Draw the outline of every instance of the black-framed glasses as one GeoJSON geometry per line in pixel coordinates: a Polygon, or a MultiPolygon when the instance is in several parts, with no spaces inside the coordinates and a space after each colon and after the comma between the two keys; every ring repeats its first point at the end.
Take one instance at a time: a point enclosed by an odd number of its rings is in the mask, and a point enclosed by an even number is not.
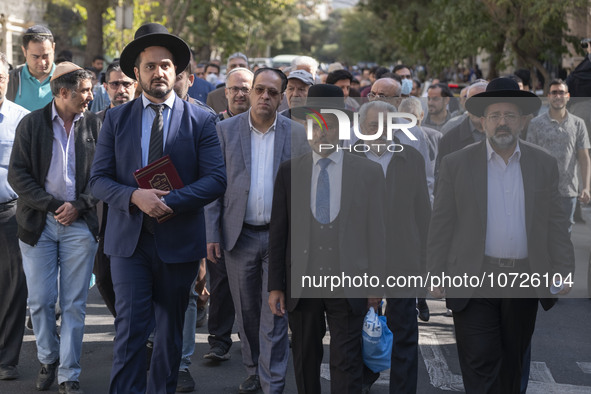
{"type": "Polygon", "coordinates": [[[377,94],[373,92],[369,92],[367,95],[368,98],[371,99],[378,98],[376,99],[391,98],[400,97],[398,96],[387,96],[383,94],[377,94]]]}
{"type": "Polygon", "coordinates": [[[226,87],[231,93],[235,95],[239,93],[240,92],[246,95],[250,93],[251,89],[247,87],[239,87],[233,86],[231,87],[226,87]]]}
{"type": "Polygon", "coordinates": [[[107,83],[111,89],[118,89],[120,85],[127,89],[128,88],[135,82],[127,81],[111,81],[107,83]]]}
{"type": "Polygon", "coordinates": [[[0,83],[3,83],[7,81],[8,79],[8,75],[0,75],[0,83]]]}

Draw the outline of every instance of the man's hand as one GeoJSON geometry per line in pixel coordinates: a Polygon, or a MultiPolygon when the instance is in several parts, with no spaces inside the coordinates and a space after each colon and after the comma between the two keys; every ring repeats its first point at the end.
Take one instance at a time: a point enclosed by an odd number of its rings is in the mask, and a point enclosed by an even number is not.
{"type": "Polygon", "coordinates": [[[580,193],[578,200],[584,204],[588,204],[591,199],[591,197],[589,189],[583,189],[580,193]]]}
{"type": "Polygon", "coordinates": [[[135,204],[139,209],[150,216],[150,217],[157,218],[167,214],[173,213],[173,210],[161,201],[159,197],[166,196],[170,192],[156,189],[137,189],[132,194],[131,199],[131,203],[135,204]]]}
{"type": "Polygon", "coordinates": [[[285,306],[285,295],[283,291],[279,290],[273,290],[269,292],[269,296],[268,303],[271,310],[274,315],[281,317],[286,313],[285,306]]]}
{"type": "Polygon", "coordinates": [[[60,206],[55,212],[54,219],[59,223],[65,226],[69,226],[71,224],[76,221],[79,216],[78,210],[69,202],[66,202],[60,206]]]}
{"type": "Polygon", "coordinates": [[[382,299],[383,298],[368,298],[367,301],[367,309],[369,310],[370,307],[373,307],[375,312],[376,312],[377,314],[379,305],[382,299]]]}
{"type": "Polygon", "coordinates": [[[220,244],[218,243],[207,243],[207,259],[213,263],[217,263],[221,257],[220,244]]]}
{"type": "Polygon", "coordinates": [[[566,295],[572,290],[572,286],[569,284],[564,283],[563,285],[563,289],[559,292],[556,294],[561,295],[566,295]]]}
{"type": "Polygon", "coordinates": [[[445,289],[442,287],[433,287],[430,291],[430,293],[433,298],[437,298],[440,299],[445,297],[445,289]]]}

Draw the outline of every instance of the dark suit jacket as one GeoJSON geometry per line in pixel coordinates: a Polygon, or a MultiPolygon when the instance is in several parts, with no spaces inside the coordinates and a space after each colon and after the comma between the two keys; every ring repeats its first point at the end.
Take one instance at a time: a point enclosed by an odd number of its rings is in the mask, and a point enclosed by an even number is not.
{"type": "MultiPolygon", "coordinates": [[[[159,257],[166,263],[178,263],[196,261],[206,256],[203,207],[223,193],[226,183],[225,170],[215,129],[215,116],[177,97],[176,97],[163,155],[169,154],[185,187],[172,191],[164,199],[177,215],[173,218],[156,226],[155,241],[159,257]]],[[[92,170],[90,184],[94,195],[109,204],[108,218],[105,239],[105,253],[111,256],[130,257],[135,250],[141,231],[143,213],[134,207],[130,207],[131,194],[138,188],[133,172],[142,167],[141,150],[142,103],[141,98],[111,109],[107,113],[100,134],[92,170]]]]}
{"type": "MultiPolygon", "coordinates": [[[[427,235],[431,212],[431,208],[425,173],[425,164],[423,156],[411,146],[403,145],[404,149],[394,154],[387,168],[386,181],[386,214],[385,222],[387,233],[386,275],[421,275],[426,273],[426,249],[427,235]]],[[[360,152],[355,154],[366,159],[366,154],[360,152]]],[[[396,289],[388,289],[389,294],[397,293],[396,289]]],[[[400,144],[396,137],[394,143],[400,144]]]]}
{"type": "MultiPolygon", "coordinates": [[[[427,267],[433,276],[445,271],[446,275],[481,275],[484,270],[483,263],[485,248],[487,213],[487,169],[486,140],[444,157],[442,161],[437,194],[435,200],[429,231],[427,255],[427,267]]],[[[529,263],[532,272],[568,274],[574,270],[574,252],[567,229],[567,218],[560,205],[558,190],[558,170],[556,160],[546,152],[530,143],[520,141],[521,158],[520,162],[523,181],[525,202],[525,220],[529,263]]],[[[448,288],[447,306],[456,311],[462,310],[467,303],[467,299],[453,298],[458,296],[467,297],[475,290],[470,288],[467,295],[453,288],[448,288]]],[[[556,299],[548,299],[551,295],[546,287],[537,287],[537,292],[545,309],[549,309],[556,299]]]]}
{"type": "Polygon", "coordinates": [[[209,106],[217,113],[224,111],[228,108],[228,103],[225,94],[225,87],[220,87],[208,93],[206,103],[209,106]]]}
{"type": "MultiPolygon", "coordinates": [[[[43,108],[32,112],[22,119],[17,128],[8,171],[8,180],[15,192],[19,195],[16,215],[19,239],[28,244],[35,245],[43,232],[47,212],[55,212],[64,202],[57,199],[45,191],[45,181],[52,159],[53,140],[54,136],[51,116],[53,100],[43,108]]],[[[94,153],[98,131],[101,126],[101,120],[93,113],[86,111],[81,119],[74,125],[75,141],[76,175],[76,200],[70,202],[78,211],[80,216],[86,223],[93,235],[98,235],[98,225],[95,207],[97,200],[91,194],[89,186],[90,169],[94,153]]]]}
{"type": "MultiPolygon", "coordinates": [[[[301,289],[292,287],[292,279],[300,281],[297,273],[306,273],[309,265],[315,263],[309,259],[312,243],[310,239],[310,228],[312,216],[310,200],[313,159],[310,153],[284,163],[280,166],[275,183],[269,241],[269,271],[268,290],[280,290],[285,292],[287,310],[292,311],[298,303],[301,289]],[[292,268],[297,275],[292,278],[292,268]]],[[[341,207],[338,215],[339,221],[338,243],[341,268],[349,274],[376,273],[383,281],[383,268],[385,260],[385,229],[383,217],[385,192],[382,169],[376,163],[345,153],[343,157],[341,207]]],[[[350,304],[355,313],[363,313],[367,306],[365,298],[355,298],[358,294],[348,299],[350,304]]]]}
{"type": "Polygon", "coordinates": [[[475,142],[475,140],[472,134],[470,122],[470,118],[466,117],[459,125],[450,130],[440,139],[439,143],[438,152],[435,165],[435,180],[436,184],[435,189],[437,188],[437,181],[442,158],[449,154],[459,150],[475,142]]]}

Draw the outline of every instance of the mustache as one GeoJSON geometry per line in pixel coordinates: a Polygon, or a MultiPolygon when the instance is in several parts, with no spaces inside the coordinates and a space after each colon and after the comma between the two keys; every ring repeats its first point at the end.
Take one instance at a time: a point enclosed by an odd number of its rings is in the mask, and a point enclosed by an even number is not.
{"type": "Polygon", "coordinates": [[[500,126],[495,129],[495,133],[498,132],[506,132],[511,133],[511,131],[509,127],[505,126],[500,126]]]}

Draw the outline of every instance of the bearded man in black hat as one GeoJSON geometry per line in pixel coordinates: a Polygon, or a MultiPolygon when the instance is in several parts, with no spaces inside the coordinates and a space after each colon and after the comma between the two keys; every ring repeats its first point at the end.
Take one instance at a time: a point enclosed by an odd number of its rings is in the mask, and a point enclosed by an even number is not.
{"type": "Polygon", "coordinates": [[[538,300],[546,311],[556,303],[555,294],[567,294],[571,288],[567,282],[574,269],[574,251],[569,238],[567,216],[561,207],[558,189],[558,169],[556,160],[546,152],[518,138],[526,123],[526,116],[537,111],[542,103],[534,94],[520,90],[516,82],[506,78],[497,78],[489,84],[484,92],[467,99],[466,108],[471,114],[480,117],[487,139],[444,157],[441,163],[438,184],[429,231],[427,255],[427,267],[432,276],[462,277],[466,274],[484,281],[481,285],[473,280],[460,286],[458,281],[432,284],[432,294],[437,297],[447,296],[447,307],[452,310],[464,386],[467,393],[519,393],[523,357],[533,335],[538,300]],[[529,287],[518,289],[522,279],[529,287]],[[543,279],[545,274],[550,278],[549,284],[543,279]],[[520,278],[511,287],[511,279],[520,278]],[[543,278],[540,282],[528,279],[543,278]]]}
{"type": "Polygon", "coordinates": [[[133,41],[127,45],[121,56],[121,69],[129,78],[137,79],[144,92],[139,98],[111,109],[107,112],[97,145],[90,181],[93,194],[109,205],[104,251],[110,256],[113,284],[116,297],[116,335],[110,387],[110,393],[175,393],[181,354],[182,329],[191,284],[197,273],[199,260],[206,255],[203,207],[223,193],[226,185],[226,176],[215,128],[215,115],[182,100],[173,91],[176,76],[187,67],[191,52],[183,40],[170,34],[164,26],[151,22],[139,28],[133,41]],[[168,191],[138,188],[133,172],[167,155],[177,171],[183,187],[168,191]],[[155,333],[152,358],[146,383],[146,342],[153,329],[155,333]],[[168,214],[176,215],[160,224],[156,219],[168,214]]]}

